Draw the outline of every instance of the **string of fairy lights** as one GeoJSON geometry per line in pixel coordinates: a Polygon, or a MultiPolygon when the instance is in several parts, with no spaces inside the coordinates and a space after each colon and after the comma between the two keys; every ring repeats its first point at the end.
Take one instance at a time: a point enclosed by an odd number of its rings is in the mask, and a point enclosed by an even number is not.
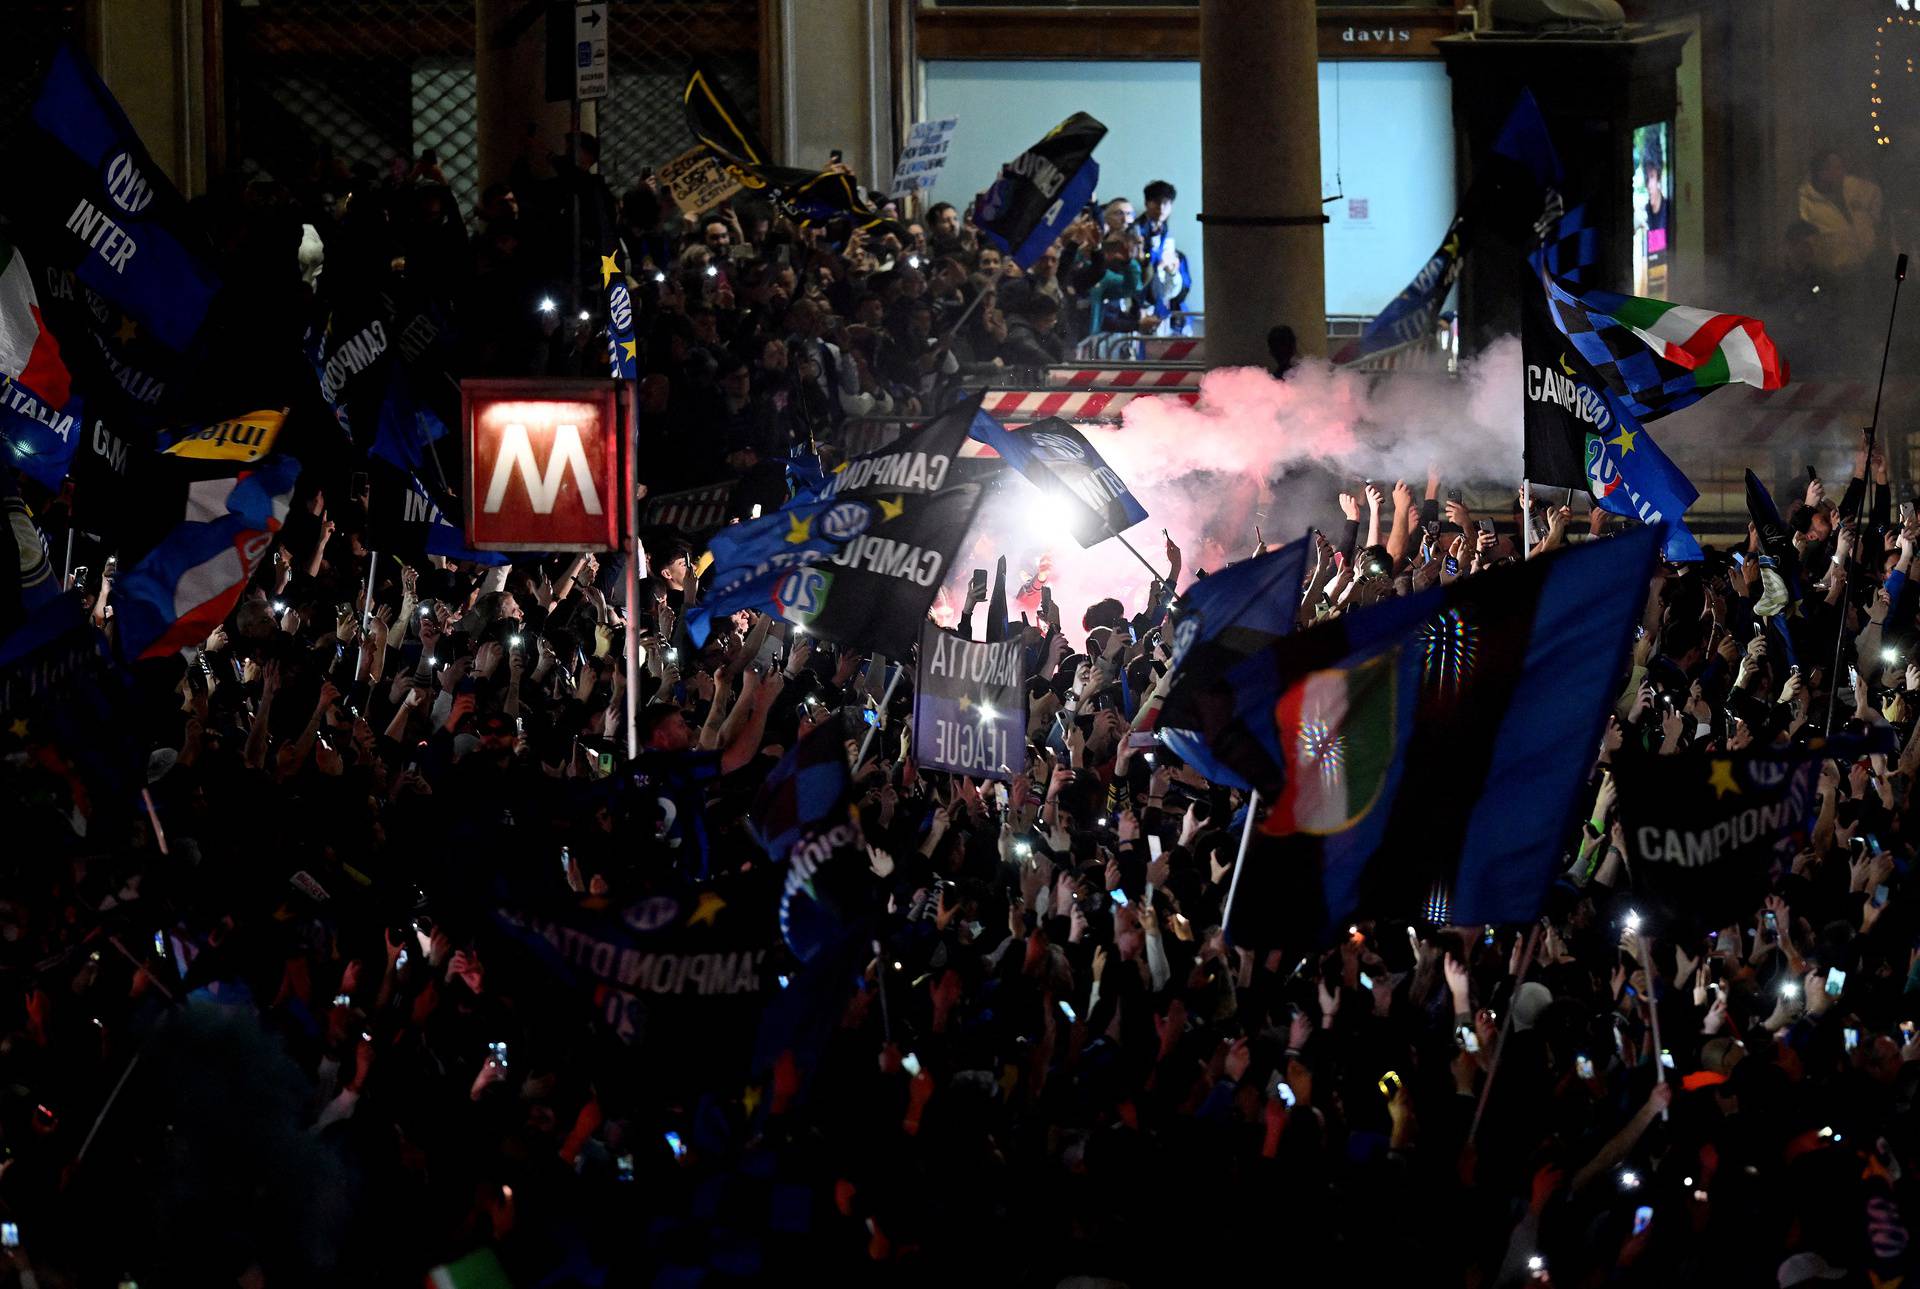
{"type": "MultiPolygon", "coordinates": [[[[1920,29],[1920,0],[1894,0],[1900,12],[1886,15],[1876,27],[1869,104],[1869,117],[1876,146],[1888,146],[1892,141],[1891,122],[1879,119],[1884,104],[1883,83],[1890,75],[1885,56],[1885,43],[1889,29],[1896,26],[1920,29]]],[[[1915,75],[1915,61],[1913,55],[1904,56],[1903,73],[1908,76],[1915,75]]]]}

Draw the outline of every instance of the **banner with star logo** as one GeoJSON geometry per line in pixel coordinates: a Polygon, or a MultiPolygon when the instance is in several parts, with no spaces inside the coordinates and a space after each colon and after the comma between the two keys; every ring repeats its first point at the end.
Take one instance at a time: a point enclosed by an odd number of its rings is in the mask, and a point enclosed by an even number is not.
{"type": "Polygon", "coordinates": [[[616,253],[603,253],[600,258],[602,285],[607,292],[608,319],[607,333],[611,374],[615,379],[637,379],[637,341],[635,333],[634,313],[627,276],[619,266],[616,253]]]}
{"type": "Polygon", "coordinates": [[[1699,493],[1638,421],[1606,387],[1576,347],[1552,324],[1542,292],[1523,291],[1523,406],[1525,478],[1537,485],[1587,490],[1598,508],[1648,524],[1663,522],[1668,526],[1663,556],[1671,562],[1695,562],[1703,555],[1682,517],[1699,493]]]}
{"type": "Polygon", "coordinates": [[[1740,752],[1624,756],[1613,763],[1626,856],[1641,914],[1656,925],[1695,922],[1708,928],[1749,921],[1768,890],[1770,870],[1777,861],[1785,869],[1805,845],[1819,808],[1818,783],[1822,763],[1829,759],[1849,760],[1895,749],[1891,732],[1883,728],[1865,736],[1838,736],[1801,747],[1740,752]]]}
{"type": "Polygon", "coordinates": [[[915,696],[913,731],[915,761],[919,766],[984,779],[1009,781],[1026,770],[1027,753],[1024,693],[1025,671],[1024,648],[1019,639],[992,643],[968,641],[929,622],[922,631],[920,646],[921,664],[915,696]]]}
{"type": "Polygon", "coordinates": [[[917,638],[920,624],[984,496],[982,483],[954,484],[954,468],[981,397],[978,393],[888,447],[844,462],[826,477],[820,489],[800,493],[775,512],[722,529],[712,540],[709,586],[685,620],[695,643],[705,645],[712,619],[743,608],[772,613],[831,639],[904,653],[917,638]]]}

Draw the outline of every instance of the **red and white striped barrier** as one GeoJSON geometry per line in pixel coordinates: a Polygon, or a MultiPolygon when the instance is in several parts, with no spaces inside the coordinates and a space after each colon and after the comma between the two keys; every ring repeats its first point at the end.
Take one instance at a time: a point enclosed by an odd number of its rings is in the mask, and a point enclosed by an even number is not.
{"type": "Polygon", "coordinates": [[[1139,342],[1141,358],[1151,361],[1197,361],[1203,357],[1203,340],[1199,338],[1175,337],[1144,337],[1139,342]]]}
{"type": "Polygon", "coordinates": [[[1196,367],[1080,367],[1065,366],[1047,368],[1045,378],[1046,384],[1054,387],[1113,389],[1173,389],[1198,388],[1204,371],[1196,367]]]}
{"type": "Polygon", "coordinates": [[[1164,394],[1124,391],[1024,390],[993,390],[986,394],[983,410],[995,416],[1039,419],[1056,416],[1072,420],[1117,419],[1125,405],[1137,398],[1166,397],[1190,404],[1198,402],[1199,390],[1171,390],[1164,394]]]}

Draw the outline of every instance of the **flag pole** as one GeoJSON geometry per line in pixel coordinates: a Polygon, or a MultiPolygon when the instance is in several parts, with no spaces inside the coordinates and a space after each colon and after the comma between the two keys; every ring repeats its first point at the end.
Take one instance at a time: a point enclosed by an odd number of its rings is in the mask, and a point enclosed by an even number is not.
{"type": "Polygon", "coordinates": [[[1166,583],[1168,579],[1162,574],[1123,536],[1115,532],[1114,537],[1152,574],[1155,580],[1166,583]]]}
{"type": "Polygon", "coordinates": [[[979,307],[991,292],[992,288],[979,290],[972,301],[941,338],[945,341],[950,341],[979,307]]]}
{"type": "MultiPolygon", "coordinates": [[[[377,550],[369,550],[369,567],[363,601],[361,620],[362,645],[370,627],[377,566],[379,556],[377,550]]],[[[360,679],[366,651],[362,648],[356,652],[354,674],[356,682],[360,679]]]]}
{"type": "Polygon", "coordinates": [[[65,550],[65,558],[61,583],[61,590],[68,590],[71,576],[74,541],[74,531],[71,512],[69,508],[65,550]]]}
{"type": "MultiPolygon", "coordinates": [[[[1470,1143],[1474,1140],[1489,1100],[1492,1086],[1514,1022],[1515,1007],[1510,999],[1492,1058],[1489,1063],[1467,1138],[1470,1143]]],[[[1519,984],[1523,982],[1535,956],[1541,934],[1542,923],[1537,919],[1528,935],[1517,974],[1514,978],[1514,996],[1517,997],[1519,984]]]]}
{"type": "Polygon", "coordinates": [[[637,722],[639,679],[639,608],[638,593],[639,567],[644,558],[638,520],[642,489],[637,478],[638,443],[636,381],[625,381],[626,431],[621,437],[626,463],[626,517],[628,546],[624,579],[626,606],[626,625],[624,634],[627,746],[629,762],[637,761],[639,746],[637,722]]]}
{"type": "MultiPolygon", "coordinates": [[[[1664,1052],[1660,1032],[1655,975],[1651,960],[1651,938],[1635,932],[1639,952],[1638,956],[1647,979],[1647,994],[1646,999],[1650,1020],[1650,1029],[1654,1050],[1654,1066],[1656,1077],[1656,1086],[1666,1079],[1666,1069],[1660,1053],[1664,1052]]],[[[1663,1121],[1669,1118],[1668,1110],[1663,1109],[1660,1114],[1663,1121]]]]}
{"type": "MultiPolygon", "coordinates": [[[[889,681],[878,708],[879,720],[884,721],[895,692],[906,672],[906,668],[903,662],[889,681]]],[[[868,750],[879,728],[878,723],[869,725],[853,764],[852,770],[857,775],[866,758],[868,750]]]]}
{"type": "Polygon", "coordinates": [[[891,1033],[890,1012],[886,989],[888,964],[881,940],[876,939],[871,942],[875,954],[877,973],[877,986],[881,1008],[883,1028],[883,1043],[891,1043],[892,1039],[891,1033]]]}
{"type": "MultiPolygon", "coordinates": [[[[1897,258],[1895,287],[1890,308],[1872,418],[1865,430],[1866,476],[1852,516],[1857,534],[1859,520],[1864,510],[1867,494],[1871,486],[1872,467],[1871,460],[1874,448],[1885,378],[1901,287],[1906,275],[1909,259],[1907,253],[1901,253],[1897,258]]],[[[1839,690],[1837,672],[1845,641],[1846,606],[1843,600],[1837,631],[1833,663],[1828,675],[1829,708],[1824,732],[1831,735],[1839,690]]]]}
{"type": "Polygon", "coordinates": [[[1237,852],[1233,875],[1221,912],[1221,924],[1225,927],[1231,927],[1230,914],[1248,850],[1259,804],[1258,789],[1250,790],[1247,802],[1247,815],[1237,852]]]}
{"type": "Polygon", "coordinates": [[[1521,481],[1522,537],[1523,560],[1530,560],[1533,556],[1534,536],[1531,524],[1532,506],[1532,497],[1530,483],[1524,476],[1521,481]]]}

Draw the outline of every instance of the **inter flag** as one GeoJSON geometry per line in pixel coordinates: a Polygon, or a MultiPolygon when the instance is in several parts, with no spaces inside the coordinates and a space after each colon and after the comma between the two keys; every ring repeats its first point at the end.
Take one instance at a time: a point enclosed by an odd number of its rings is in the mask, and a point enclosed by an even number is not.
{"type": "Polygon", "coordinates": [[[1790,601],[1798,601],[1801,588],[1798,551],[1794,544],[1794,532],[1783,519],[1769,491],[1750,469],[1745,471],[1745,491],[1748,510],[1761,545],[1763,577],[1769,569],[1778,575],[1790,601]]]}
{"type": "MultiPolygon", "coordinates": [[[[951,480],[982,397],[977,393],[886,448],[848,460],[828,475],[819,490],[798,494],[776,512],[722,529],[712,538],[712,588],[687,615],[687,627],[697,643],[705,643],[711,618],[748,607],[812,627],[814,617],[824,613],[830,623],[849,625],[861,620],[844,592],[827,613],[827,593],[837,580],[826,572],[802,575],[803,567],[835,561],[898,569],[901,561],[918,561],[917,569],[897,586],[873,584],[891,631],[903,624],[893,619],[917,598],[918,577],[934,577],[902,643],[887,652],[904,653],[917,637],[918,619],[924,615],[981,497],[980,484],[969,485],[963,503],[951,480]],[[962,531],[948,534],[926,528],[935,514],[960,519],[962,531]],[[912,541],[914,546],[892,548],[881,558],[873,542],[912,541]],[[927,503],[946,497],[936,509],[927,503]]],[[[859,584],[865,577],[857,573],[838,581],[859,584]]]]}
{"type": "Polygon", "coordinates": [[[1636,417],[1646,422],[1680,410],[1728,383],[1741,382],[1767,391],[1783,387],[1790,377],[1788,368],[1759,320],[1602,291],[1576,288],[1550,277],[1546,279],[1553,324],[1572,342],[1604,385],[1636,417]]]}
{"type": "Polygon", "coordinates": [[[806,228],[841,218],[849,219],[852,230],[893,231],[897,236],[906,233],[903,227],[886,219],[869,204],[851,173],[843,169],[830,168],[783,191],[784,203],[806,228]]]}
{"type": "MultiPolygon", "coordinates": [[[[1197,672],[1213,673],[1231,668],[1293,633],[1312,540],[1303,538],[1285,546],[1233,564],[1195,582],[1171,607],[1171,665],[1176,671],[1190,664],[1197,672]]],[[[1170,719],[1164,705],[1156,720],[1163,745],[1215,782],[1246,789],[1252,786],[1214,755],[1200,736],[1170,719]]]]}
{"type": "Polygon", "coordinates": [[[406,364],[395,362],[390,365],[385,396],[379,408],[374,438],[368,449],[370,454],[406,471],[419,471],[432,456],[431,444],[449,433],[444,419],[415,388],[413,376],[406,364]]]}
{"type": "Polygon", "coordinates": [[[690,71],[682,96],[688,127],[695,139],[707,148],[746,188],[795,188],[815,177],[815,172],[776,166],[771,162],[771,155],[728,92],[720,85],[708,68],[697,65],[690,71]]]}
{"type": "Polygon", "coordinates": [[[872,502],[853,500],[821,503],[833,517],[862,515],[828,551],[805,551],[800,562],[784,564],[771,559],[729,575],[716,569],[717,585],[687,616],[687,628],[697,644],[705,644],[712,618],[745,608],[764,612],[807,628],[815,637],[901,657],[910,650],[956,555],[967,538],[984,496],[982,484],[968,483],[928,495],[872,502]]]}
{"type": "Polygon", "coordinates": [[[1671,756],[1635,755],[1616,758],[1614,765],[1629,872],[1643,913],[1658,927],[1718,927],[1748,919],[1767,893],[1773,864],[1787,868],[1806,840],[1819,809],[1818,778],[1825,759],[1851,760],[1896,750],[1892,730],[1881,728],[1863,737],[1817,738],[1807,746],[1725,753],[1689,752],[1671,756]]]}
{"type": "Polygon", "coordinates": [[[162,431],[157,436],[157,447],[166,454],[189,459],[252,463],[272,452],[288,414],[288,408],[255,410],[222,420],[175,430],[162,431]]]}
{"type": "Polygon", "coordinates": [[[1082,547],[1090,547],[1148,518],[1148,513],[1076,425],[1054,416],[1012,431],[982,411],[974,416],[968,436],[992,450],[1039,489],[1058,502],[1070,531],[1082,547]]]}
{"type": "Polygon", "coordinates": [[[44,487],[56,490],[64,478],[80,441],[84,417],[68,368],[41,308],[31,271],[17,249],[0,239],[0,450],[0,460],[12,463],[44,487]]]}
{"type": "Polygon", "coordinates": [[[600,260],[603,288],[607,293],[608,321],[607,331],[611,374],[616,379],[636,380],[638,374],[637,351],[633,308],[627,277],[618,262],[618,255],[613,252],[603,252],[600,260]]]}
{"type": "Polygon", "coordinates": [[[1529,288],[1523,291],[1523,409],[1526,477],[1535,484],[1586,489],[1600,509],[1648,524],[1665,523],[1664,558],[1675,563],[1698,562],[1704,555],[1682,516],[1699,495],[1687,476],[1668,458],[1648,431],[1602,383],[1574,343],[1551,324],[1543,296],[1529,288]]]}
{"type": "Polygon", "coordinates": [[[414,472],[402,470],[376,458],[370,465],[368,545],[375,550],[417,563],[428,555],[491,566],[510,564],[512,558],[503,552],[477,551],[467,546],[462,528],[447,516],[451,499],[444,500],[414,472]]]}
{"type": "Polygon", "coordinates": [[[971,216],[983,239],[1024,269],[1032,266],[1092,197],[1098,184],[1099,167],[1091,155],[1108,130],[1101,122],[1082,111],[1066,119],[1012,162],[1007,163],[991,186],[977,198],[971,216]]]}
{"type": "Polygon", "coordinates": [[[1537,914],[1624,666],[1658,536],[1646,528],[1381,604],[1285,638],[1237,664],[1187,661],[1178,669],[1160,719],[1199,731],[1212,751],[1271,803],[1260,845],[1237,874],[1226,921],[1236,943],[1253,946],[1333,928],[1358,911],[1389,917],[1413,917],[1437,882],[1451,892],[1452,917],[1458,922],[1524,922],[1537,914]]]}
{"type": "Polygon", "coordinates": [[[1330,361],[1339,366],[1431,337],[1441,308],[1460,276],[1465,244],[1465,220],[1457,214],[1439,246],[1412,281],[1369,322],[1362,333],[1336,352],[1330,361]]]}
{"type": "Polygon", "coordinates": [[[191,348],[221,284],[191,248],[184,201],[148,154],[116,100],[69,43],[57,48],[26,127],[14,145],[7,208],[18,222],[22,238],[42,259],[73,271],[79,282],[124,312],[138,328],[178,354],[191,348]]]}
{"type": "Polygon", "coordinates": [[[948,485],[968,432],[969,414],[977,411],[979,395],[882,449],[847,460],[810,490],[800,490],[777,511],[721,529],[709,545],[722,581],[730,572],[765,564],[792,565],[825,557],[877,520],[892,518],[905,498],[932,495],[948,485]]]}
{"type": "Polygon", "coordinates": [[[1473,183],[1437,249],[1408,285],[1358,335],[1331,358],[1336,365],[1343,365],[1427,338],[1458,277],[1475,231],[1490,227],[1511,236],[1531,225],[1546,227],[1554,222],[1563,172],[1543,117],[1531,92],[1523,89],[1491,150],[1476,169],[1473,183]]]}
{"type": "Polygon", "coordinates": [[[187,486],[185,514],[174,529],[123,574],[116,588],[121,645],[127,658],[162,658],[203,639],[229,614],[284,521],[301,464],[293,458],[276,454],[234,477],[199,480],[187,486]]]}
{"type": "Polygon", "coordinates": [[[835,863],[835,853],[853,849],[861,836],[851,797],[851,776],[843,743],[845,726],[829,720],[800,740],[768,774],[747,816],[748,829],[775,863],[787,865],[778,915],[781,934],[802,962],[810,960],[850,911],[841,900],[867,881],[864,864],[835,863]]]}

